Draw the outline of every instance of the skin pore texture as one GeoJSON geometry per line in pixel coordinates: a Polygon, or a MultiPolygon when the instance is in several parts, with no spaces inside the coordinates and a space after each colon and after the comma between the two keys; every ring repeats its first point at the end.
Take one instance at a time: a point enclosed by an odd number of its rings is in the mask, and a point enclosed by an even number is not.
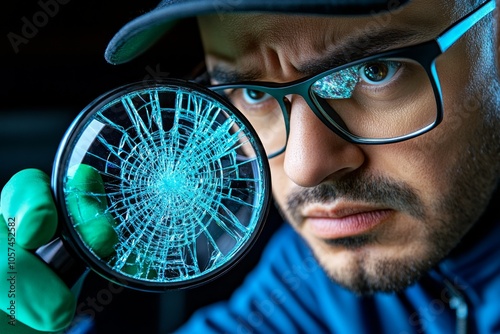
{"type": "MultiPolygon", "coordinates": [[[[496,93],[499,89],[494,54],[496,21],[491,13],[438,59],[437,67],[443,90],[445,120],[436,128],[412,140],[390,145],[359,145],[348,143],[329,130],[312,112],[300,96],[291,96],[290,131],[286,152],[270,160],[274,197],[286,219],[307,242],[320,263],[333,280],[359,294],[368,294],[377,291],[397,291],[413,283],[426,271],[433,267],[454,248],[482,214],[499,180],[500,137],[495,130],[500,124],[496,93]]],[[[396,12],[359,18],[330,18],[249,14],[200,17],[199,22],[209,72],[216,67],[259,81],[288,82],[309,75],[310,63],[325,62],[325,57],[348,57],[353,53],[346,50],[371,50],[378,52],[418,43],[431,39],[470,10],[453,2],[416,0],[396,12]],[[376,38],[390,28],[407,32],[401,40],[394,33],[391,38],[376,38]]]]}

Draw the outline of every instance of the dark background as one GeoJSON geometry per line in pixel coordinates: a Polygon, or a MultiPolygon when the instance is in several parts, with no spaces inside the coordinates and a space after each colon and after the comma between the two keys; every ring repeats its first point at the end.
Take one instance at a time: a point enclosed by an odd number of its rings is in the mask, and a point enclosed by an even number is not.
{"type": "MultiPolygon", "coordinates": [[[[56,150],[66,129],[77,114],[96,97],[123,84],[164,76],[168,73],[171,77],[185,78],[202,62],[202,54],[194,20],[182,23],[144,55],[127,64],[115,66],[106,63],[103,56],[107,43],[120,28],[131,19],[153,8],[158,1],[130,1],[64,0],[65,4],[60,4],[53,0],[30,1],[4,1],[0,10],[1,43],[0,58],[0,188],[16,172],[25,168],[38,168],[50,174],[56,150]],[[26,43],[19,44],[17,54],[8,36],[14,34],[23,37],[23,28],[28,20],[32,23],[38,18],[38,26],[26,43]],[[41,3],[59,4],[54,14],[44,22],[41,3]]],[[[89,304],[89,300],[108,297],[109,283],[91,272],[80,296],[79,303],[84,311],[95,310],[89,333],[161,333],[173,330],[195,310],[201,306],[227,297],[242,280],[245,274],[257,261],[262,247],[278,223],[268,223],[262,237],[249,255],[228,274],[199,288],[171,291],[164,294],[152,294],[127,289],[111,294],[111,299],[96,309],[89,304]]],[[[272,210],[271,217],[276,218],[276,212],[272,210]]]]}

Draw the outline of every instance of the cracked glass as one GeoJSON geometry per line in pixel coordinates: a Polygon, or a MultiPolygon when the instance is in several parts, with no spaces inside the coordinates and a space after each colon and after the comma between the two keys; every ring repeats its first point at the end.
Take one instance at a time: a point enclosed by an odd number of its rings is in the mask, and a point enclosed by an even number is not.
{"type": "Polygon", "coordinates": [[[270,188],[267,161],[260,142],[247,122],[238,112],[215,95],[196,86],[182,82],[149,86],[141,85],[116,92],[97,100],[81,114],[70,129],[61,147],[55,173],[58,180],[56,190],[68,222],[70,241],[89,265],[111,280],[129,281],[143,288],[168,285],[177,286],[204,281],[223,271],[236,262],[254,241],[261,229],[268,205],[270,188]]]}

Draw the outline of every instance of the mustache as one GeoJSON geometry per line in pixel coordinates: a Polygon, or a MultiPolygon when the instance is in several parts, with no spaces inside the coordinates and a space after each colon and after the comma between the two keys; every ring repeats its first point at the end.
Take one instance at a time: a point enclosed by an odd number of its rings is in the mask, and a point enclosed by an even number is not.
{"type": "Polygon", "coordinates": [[[286,205],[288,211],[296,222],[302,221],[301,209],[308,204],[319,203],[328,204],[340,199],[363,202],[386,207],[405,212],[418,219],[425,220],[424,206],[421,200],[418,196],[415,190],[405,183],[397,181],[381,176],[356,173],[344,178],[323,183],[314,187],[306,188],[301,188],[291,192],[287,197],[286,205]]]}

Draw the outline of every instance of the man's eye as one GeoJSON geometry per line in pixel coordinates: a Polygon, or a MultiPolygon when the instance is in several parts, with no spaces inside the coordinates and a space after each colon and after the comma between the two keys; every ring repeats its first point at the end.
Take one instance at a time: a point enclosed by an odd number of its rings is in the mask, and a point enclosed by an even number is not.
{"type": "Polygon", "coordinates": [[[246,103],[250,104],[254,104],[261,103],[271,98],[271,95],[261,91],[253,89],[244,88],[243,90],[242,88],[242,96],[246,103]]]}
{"type": "Polygon", "coordinates": [[[361,66],[359,70],[360,79],[369,84],[379,85],[391,80],[401,66],[401,63],[394,61],[379,61],[367,63],[361,66]]]}

